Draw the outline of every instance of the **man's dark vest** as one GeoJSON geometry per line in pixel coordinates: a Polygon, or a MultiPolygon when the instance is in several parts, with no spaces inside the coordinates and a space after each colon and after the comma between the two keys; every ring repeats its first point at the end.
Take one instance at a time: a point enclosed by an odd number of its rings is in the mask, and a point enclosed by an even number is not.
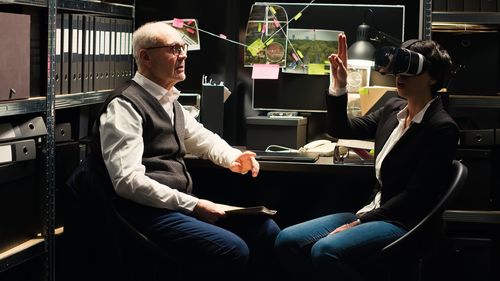
{"type": "MultiPolygon", "coordinates": [[[[170,187],[186,193],[191,193],[192,189],[192,182],[183,159],[186,153],[184,143],[184,116],[180,105],[176,100],[174,103],[174,110],[175,126],[173,126],[170,118],[158,100],[135,82],[131,81],[109,96],[104,103],[98,116],[106,111],[107,105],[115,98],[121,98],[131,103],[136,111],[142,118],[144,150],[142,157],[142,163],[146,169],[146,176],[170,187]]],[[[100,145],[100,139],[99,128],[100,122],[98,117],[93,128],[93,134],[92,153],[95,158],[102,161],[102,151],[100,145]]]]}

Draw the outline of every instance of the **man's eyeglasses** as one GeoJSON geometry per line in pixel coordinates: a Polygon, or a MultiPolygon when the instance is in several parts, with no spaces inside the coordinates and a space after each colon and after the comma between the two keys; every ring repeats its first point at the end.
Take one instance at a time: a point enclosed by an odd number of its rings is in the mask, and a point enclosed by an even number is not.
{"type": "Polygon", "coordinates": [[[169,53],[170,53],[177,56],[181,54],[181,53],[185,54],[186,53],[188,48],[188,44],[186,43],[182,44],[178,44],[168,45],[158,46],[145,48],[143,48],[147,50],[163,48],[167,48],[169,53]]]}

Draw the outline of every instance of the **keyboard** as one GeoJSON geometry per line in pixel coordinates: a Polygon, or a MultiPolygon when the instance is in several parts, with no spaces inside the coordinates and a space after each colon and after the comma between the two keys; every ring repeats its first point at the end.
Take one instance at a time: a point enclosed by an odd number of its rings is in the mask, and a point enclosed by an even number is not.
{"type": "Polygon", "coordinates": [[[259,161],[271,161],[294,162],[300,162],[313,163],[317,161],[320,155],[316,154],[312,154],[308,153],[307,155],[301,153],[295,152],[273,152],[259,151],[251,150],[257,154],[255,158],[259,161]]]}

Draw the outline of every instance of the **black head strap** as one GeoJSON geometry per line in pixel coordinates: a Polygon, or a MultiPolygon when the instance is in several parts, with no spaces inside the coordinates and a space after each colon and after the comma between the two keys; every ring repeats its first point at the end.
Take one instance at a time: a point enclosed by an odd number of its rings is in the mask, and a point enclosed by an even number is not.
{"type": "Polygon", "coordinates": [[[409,40],[408,40],[402,43],[401,48],[403,48],[407,49],[412,45],[417,42],[421,40],[415,39],[411,39],[409,40]]]}

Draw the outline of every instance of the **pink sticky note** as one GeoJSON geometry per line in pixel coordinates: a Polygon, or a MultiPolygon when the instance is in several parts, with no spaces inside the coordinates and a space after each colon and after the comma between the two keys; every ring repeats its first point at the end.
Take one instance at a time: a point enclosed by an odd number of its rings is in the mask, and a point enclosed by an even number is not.
{"type": "Polygon", "coordinates": [[[227,39],[227,36],[223,34],[219,34],[219,36],[220,38],[227,39]]]}
{"type": "Polygon", "coordinates": [[[295,61],[298,61],[299,60],[298,56],[294,53],[292,52],[291,54],[295,61]]]}
{"type": "Polygon", "coordinates": [[[184,23],[183,19],[174,18],[172,25],[174,27],[179,28],[183,28],[184,24],[184,23]]]}
{"type": "Polygon", "coordinates": [[[186,30],[190,33],[195,34],[195,31],[194,30],[190,28],[186,28],[186,30]]]}
{"type": "Polygon", "coordinates": [[[252,73],[252,79],[278,79],[279,73],[279,65],[277,64],[253,64],[252,73]]]}
{"type": "Polygon", "coordinates": [[[192,19],[188,20],[188,25],[191,25],[194,21],[195,20],[192,19]]]}
{"type": "Polygon", "coordinates": [[[273,22],[276,28],[279,28],[280,26],[280,24],[278,20],[276,19],[274,19],[273,22]]]}

